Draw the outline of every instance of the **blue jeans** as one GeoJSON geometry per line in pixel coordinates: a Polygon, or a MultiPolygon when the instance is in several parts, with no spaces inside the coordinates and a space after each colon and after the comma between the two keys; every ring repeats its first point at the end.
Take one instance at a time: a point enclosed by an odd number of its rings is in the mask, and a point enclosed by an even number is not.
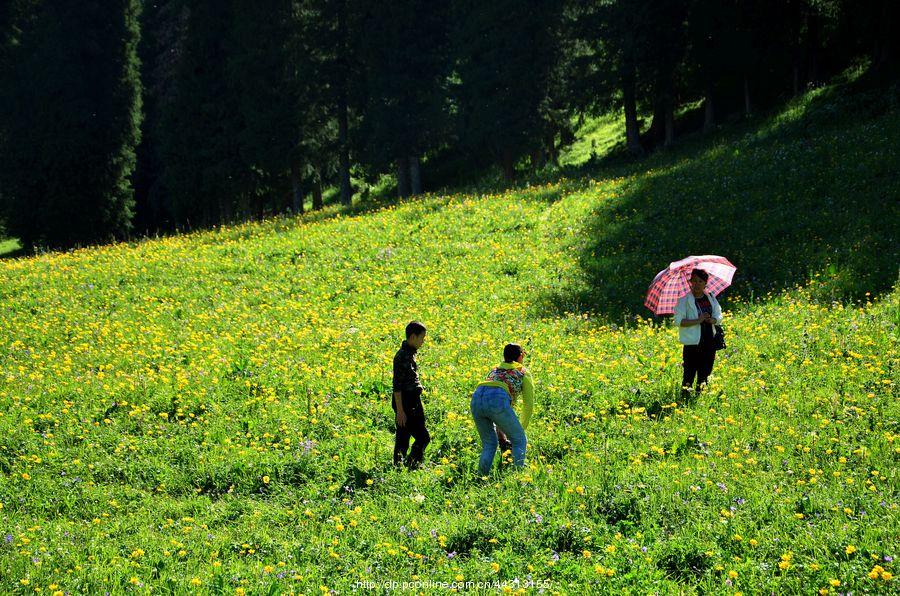
{"type": "Polygon", "coordinates": [[[471,412],[481,440],[482,448],[479,464],[479,470],[482,475],[489,473],[493,463],[494,456],[498,446],[498,440],[495,429],[495,425],[506,434],[512,444],[513,460],[514,465],[518,467],[524,467],[526,448],[526,434],[511,406],[510,394],[502,388],[487,386],[479,386],[473,394],[471,404],[471,412]]]}

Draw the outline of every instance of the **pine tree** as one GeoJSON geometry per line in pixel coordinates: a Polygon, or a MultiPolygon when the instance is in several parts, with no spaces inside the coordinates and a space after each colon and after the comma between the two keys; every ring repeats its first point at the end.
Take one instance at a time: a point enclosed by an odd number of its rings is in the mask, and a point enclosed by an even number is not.
{"type": "Polygon", "coordinates": [[[440,141],[446,127],[447,79],[449,73],[448,30],[449,2],[442,0],[436,2],[420,0],[392,0],[378,4],[378,10],[369,13],[363,26],[366,32],[361,45],[367,100],[364,108],[360,136],[364,141],[362,148],[366,163],[373,169],[383,171],[394,165],[397,169],[398,185],[401,196],[422,193],[419,161],[440,141]]]}
{"type": "Polygon", "coordinates": [[[456,29],[454,33],[456,73],[459,82],[455,90],[457,106],[457,133],[463,145],[473,152],[487,151],[494,162],[499,164],[507,180],[514,178],[516,162],[541,146],[545,124],[542,109],[545,105],[552,73],[559,57],[552,28],[562,19],[560,3],[547,0],[529,3],[528,11],[522,11],[520,3],[510,0],[486,3],[473,0],[461,0],[454,5],[456,29]]]}
{"type": "Polygon", "coordinates": [[[675,136],[674,121],[674,113],[676,101],[676,83],[678,76],[678,70],[682,63],[686,49],[686,34],[687,0],[657,0],[651,3],[651,10],[647,11],[647,21],[643,24],[647,30],[645,55],[642,62],[646,64],[648,88],[646,92],[652,103],[653,117],[647,136],[653,144],[673,145],[675,136]]]}
{"type": "Polygon", "coordinates": [[[596,53],[608,63],[602,70],[612,75],[618,83],[625,118],[626,138],[626,146],[631,153],[640,154],[643,150],[640,140],[640,125],[638,119],[639,92],[641,75],[646,76],[646,66],[651,33],[645,25],[650,18],[651,4],[645,0],[619,0],[601,3],[595,17],[597,25],[596,33],[600,40],[601,47],[596,53]]]}
{"type": "Polygon", "coordinates": [[[302,107],[298,106],[303,84],[297,67],[295,51],[297,44],[295,38],[300,32],[292,0],[258,0],[252,3],[237,0],[232,3],[234,42],[227,59],[228,78],[235,82],[236,99],[242,125],[237,137],[238,151],[241,159],[253,174],[248,191],[258,213],[267,207],[279,211],[290,204],[290,170],[298,168],[302,107]]]}
{"type": "MultiPolygon", "coordinates": [[[[19,52],[23,30],[27,30],[36,13],[36,9],[32,0],[9,0],[0,5],[0,89],[7,91],[0,94],[0,162],[7,161],[3,151],[13,149],[13,143],[5,144],[4,140],[11,133],[8,129],[8,120],[3,116],[12,114],[11,109],[15,99],[14,70],[13,66],[20,57],[19,52]]],[[[4,188],[0,177],[0,238],[8,233],[2,217],[11,206],[4,204],[5,200],[12,200],[7,189],[7,199],[4,199],[4,188]]]]}
{"type": "Polygon", "coordinates": [[[160,116],[160,151],[165,185],[170,196],[176,221],[185,227],[209,226],[234,220],[248,213],[254,174],[240,158],[238,139],[243,126],[234,82],[229,78],[227,68],[229,52],[234,42],[232,35],[232,12],[229,4],[210,0],[198,0],[184,4],[186,13],[184,39],[173,82],[173,95],[160,116]]]}
{"type": "Polygon", "coordinates": [[[177,67],[183,52],[188,12],[182,0],[159,0],[145,5],[141,15],[141,41],[139,48],[143,86],[143,99],[144,115],[140,145],[137,150],[137,165],[135,173],[135,226],[138,231],[147,232],[177,229],[177,224],[171,195],[166,186],[163,157],[161,152],[164,139],[163,116],[170,108],[175,95],[177,67]]]}
{"type": "Polygon", "coordinates": [[[103,5],[69,0],[45,0],[20,34],[20,41],[4,75],[5,93],[2,107],[0,185],[4,189],[2,205],[9,232],[19,238],[25,249],[41,246],[65,248],[123,237],[130,229],[134,196],[130,181],[140,132],[141,98],[137,53],[139,4],[138,0],[111,0],[103,5]]]}
{"type": "MultiPolygon", "coordinates": [[[[351,147],[360,143],[356,136],[359,114],[364,103],[362,67],[360,57],[360,42],[365,33],[362,27],[367,10],[376,10],[377,6],[358,0],[300,0],[303,46],[306,50],[304,69],[305,76],[317,89],[307,93],[312,100],[318,125],[311,128],[318,138],[311,143],[316,146],[322,139],[317,135],[321,131],[333,131],[334,137],[330,144],[337,159],[336,174],[341,204],[350,205],[353,193],[350,179],[351,159],[351,147]]],[[[324,171],[320,164],[312,168],[318,172],[324,171]]]]}

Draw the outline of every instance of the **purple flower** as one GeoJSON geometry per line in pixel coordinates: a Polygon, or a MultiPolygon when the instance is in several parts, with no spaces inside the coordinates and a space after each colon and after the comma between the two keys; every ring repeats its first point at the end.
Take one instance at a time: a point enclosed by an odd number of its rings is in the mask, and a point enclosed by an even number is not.
{"type": "Polygon", "coordinates": [[[645,553],[649,550],[648,549],[645,545],[644,547],[641,547],[641,551],[644,553],[645,553]]]}
{"type": "Polygon", "coordinates": [[[436,538],[437,536],[437,532],[435,529],[431,529],[430,532],[430,534],[432,538],[436,538]]]}
{"type": "Polygon", "coordinates": [[[559,561],[560,557],[558,553],[555,551],[553,551],[553,556],[552,554],[551,558],[554,562],[559,561]]]}
{"type": "Polygon", "coordinates": [[[724,492],[727,492],[727,487],[724,483],[720,482],[719,482],[715,484],[718,488],[724,492]]]}
{"type": "Polygon", "coordinates": [[[893,561],[893,557],[888,555],[885,555],[883,558],[884,561],[889,563],[893,561]]]}
{"type": "Polygon", "coordinates": [[[447,554],[447,558],[450,559],[454,558],[457,554],[457,552],[455,551],[453,551],[447,554]]]}
{"type": "Polygon", "coordinates": [[[5,535],[4,539],[6,543],[10,543],[13,542],[13,536],[9,533],[5,535]]]}

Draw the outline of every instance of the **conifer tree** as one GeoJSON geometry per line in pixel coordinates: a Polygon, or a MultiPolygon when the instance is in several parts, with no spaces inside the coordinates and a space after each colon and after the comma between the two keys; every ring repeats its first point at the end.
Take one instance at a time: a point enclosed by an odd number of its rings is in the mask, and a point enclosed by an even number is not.
{"type": "Polygon", "coordinates": [[[124,237],[130,230],[134,198],[130,179],[135,163],[135,148],[140,138],[141,90],[137,55],[139,4],[138,0],[111,0],[103,4],[70,0],[47,0],[41,3],[23,3],[35,10],[25,22],[12,56],[4,60],[4,87],[0,132],[0,185],[3,189],[2,207],[9,233],[18,237],[27,251],[37,246],[64,248],[124,237]]]}
{"type": "Polygon", "coordinates": [[[540,145],[544,123],[542,111],[548,92],[548,85],[559,57],[552,29],[562,16],[560,4],[551,0],[540,0],[529,3],[528,10],[521,10],[521,3],[510,0],[484,3],[474,0],[461,0],[454,5],[455,30],[453,35],[456,73],[458,80],[456,91],[458,135],[465,147],[474,152],[487,151],[493,160],[500,165],[507,180],[513,179],[517,161],[540,145]]]}

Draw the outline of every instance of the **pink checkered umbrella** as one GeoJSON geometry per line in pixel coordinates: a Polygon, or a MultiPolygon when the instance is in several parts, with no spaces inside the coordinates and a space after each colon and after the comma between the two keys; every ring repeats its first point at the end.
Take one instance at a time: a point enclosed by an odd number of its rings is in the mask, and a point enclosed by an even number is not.
{"type": "Polygon", "coordinates": [[[648,290],[644,303],[655,315],[673,314],[678,299],[690,292],[689,278],[691,273],[695,268],[705,270],[709,275],[706,291],[716,296],[731,284],[736,267],[724,257],[712,255],[690,256],[684,259],[672,263],[656,275],[648,290]]]}

